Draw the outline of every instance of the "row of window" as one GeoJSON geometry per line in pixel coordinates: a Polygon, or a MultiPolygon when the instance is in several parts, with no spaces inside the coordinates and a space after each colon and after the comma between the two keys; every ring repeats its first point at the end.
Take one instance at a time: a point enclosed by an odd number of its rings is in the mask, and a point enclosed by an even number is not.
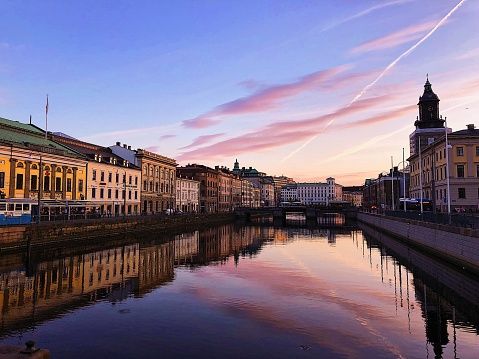
{"type": "MultiPolygon", "coordinates": [[[[51,190],[58,192],[62,192],[63,188],[63,182],[61,177],[54,177],[54,185],[51,189],[51,176],[43,176],[43,191],[48,192],[51,190]]],[[[15,179],[15,190],[23,190],[25,185],[24,174],[20,173],[17,173],[15,179]]],[[[30,175],[30,190],[34,191],[38,190],[39,182],[38,175],[30,175]]],[[[66,192],[72,192],[72,179],[67,177],[66,182],[66,192]]],[[[5,188],[5,172],[0,172],[0,188],[5,188]]],[[[83,193],[83,181],[81,178],[78,182],[78,191],[83,193]]]]}
{"type": "MultiPolygon", "coordinates": [[[[105,172],[101,170],[100,175],[100,182],[106,182],[105,179],[105,172]]],[[[92,180],[95,181],[97,180],[97,172],[96,170],[92,170],[92,180]]],[[[108,182],[112,184],[113,178],[113,173],[109,172],[108,175],[108,182]]],[[[128,184],[132,186],[133,180],[133,176],[129,174],[128,179],[128,184]]],[[[120,175],[119,173],[115,173],[115,181],[117,184],[119,183],[120,175]]],[[[134,185],[137,186],[138,184],[138,176],[135,176],[134,181],[134,185]]],[[[122,179],[122,183],[126,183],[126,174],[123,174],[122,179]]]]}
{"type": "Polygon", "coordinates": [[[169,184],[159,183],[158,182],[154,183],[151,180],[149,183],[145,180],[144,179],[143,186],[143,191],[155,192],[166,193],[173,193],[174,191],[174,186],[169,184]]]}
{"type": "MultiPolygon", "coordinates": [[[[447,190],[445,189],[438,189],[440,190],[436,190],[436,196],[438,200],[445,200],[447,197],[447,190]]],[[[466,188],[458,188],[457,190],[457,194],[459,199],[466,199],[466,188]]],[[[424,198],[429,198],[429,191],[425,191],[424,194],[424,198]]],[[[420,196],[420,192],[418,192],[414,194],[418,199],[420,196]]],[[[477,198],[479,198],[479,187],[477,190],[477,198]]]]}
{"type": "Polygon", "coordinates": [[[152,177],[164,179],[169,179],[173,180],[174,176],[175,178],[174,170],[163,169],[162,167],[161,172],[158,167],[154,166],[149,166],[149,172],[148,170],[148,166],[144,164],[143,169],[143,174],[152,177]]]}
{"type": "MultiPolygon", "coordinates": [[[[135,193],[134,194],[134,199],[137,200],[138,198],[138,191],[134,190],[136,191],[133,192],[130,189],[128,192],[128,199],[131,200],[132,198],[132,193],[135,193]]],[[[104,188],[100,188],[98,192],[99,192],[99,198],[104,200],[105,196],[105,190],[104,188]]],[[[92,188],[91,191],[91,198],[96,200],[97,196],[97,188],[92,188]]],[[[107,197],[105,198],[112,199],[113,194],[112,189],[107,189],[106,193],[107,197]]],[[[116,189],[114,193],[114,197],[115,199],[119,199],[119,190],[116,189]]],[[[122,199],[125,199],[125,190],[122,190],[122,199]]]]}

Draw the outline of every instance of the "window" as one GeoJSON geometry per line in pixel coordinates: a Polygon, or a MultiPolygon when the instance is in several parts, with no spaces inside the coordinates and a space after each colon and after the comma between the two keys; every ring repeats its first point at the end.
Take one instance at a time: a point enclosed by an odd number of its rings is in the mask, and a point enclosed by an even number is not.
{"type": "Polygon", "coordinates": [[[93,199],[96,198],[96,188],[92,188],[91,196],[93,199]]]}
{"type": "Polygon", "coordinates": [[[132,177],[130,174],[129,179],[129,185],[133,184],[132,183],[132,177]]]}
{"type": "Polygon", "coordinates": [[[16,179],[16,189],[19,190],[23,189],[23,174],[17,174],[16,179]]]}
{"type": "Polygon", "coordinates": [[[105,180],[105,175],[104,171],[101,171],[100,180],[102,182],[106,181],[105,180]]]}
{"type": "Polygon", "coordinates": [[[78,182],[78,190],[79,192],[83,192],[83,181],[81,178],[78,182]]]}
{"type": "Polygon", "coordinates": [[[44,186],[43,190],[45,191],[49,191],[50,189],[50,176],[45,176],[44,179],[44,186]]]}
{"type": "Polygon", "coordinates": [[[466,195],[465,188],[458,188],[458,198],[461,199],[465,199],[466,197],[466,195]]]}
{"type": "Polygon", "coordinates": [[[139,199],[138,198],[138,192],[136,191],[135,190],[134,195],[135,200],[139,199]]]}
{"type": "Polygon", "coordinates": [[[464,178],[464,165],[457,165],[457,177],[460,178],[464,178]]]}
{"type": "Polygon", "coordinates": [[[138,176],[135,176],[135,186],[139,185],[138,184],[138,176]]]}
{"type": "Polygon", "coordinates": [[[131,200],[132,196],[132,194],[131,189],[129,192],[128,199],[131,200]]]}
{"type": "Polygon", "coordinates": [[[67,192],[72,192],[72,180],[71,178],[67,178],[67,183],[66,181],[67,188],[67,192]]]}
{"type": "Polygon", "coordinates": [[[456,150],[457,156],[464,156],[464,148],[462,147],[457,147],[456,150]]]}
{"type": "Polygon", "coordinates": [[[112,180],[112,173],[108,173],[108,182],[110,182],[111,184],[112,180]]]}
{"type": "Polygon", "coordinates": [[[32,175],[30,181],[30,186],[31,190],[35,191],[36,190],[39,188],[37,187],[38,181],[38,176],[36,175],[32,175]]]}
{"type": "Polygon", "coordinates": [[[5,186],[5,172],[0,172],[0,188],[4,188],[5,186]]]}
{"type": "Polygon", "coordinates": [[[96,174],[96,170],[92,170],[92,180],[96,180],[96,176],[97,178],[96,174]]]}
{"type": "Polygon", "coordinates": [[[126,174],[123,174],[123,183],[126,183],[126,174]]]}
{"type": "Polygon", "coordinates": [[[61,177],[56,177],[55,180],[55,190],[56,192],[60,192],[62,189],[61,177]]]}
{"type": "Polygon", "coordinates": [[[116,173],[116,183],[119,183],[119,175],[120,174],[116,173]]]}
{"type": "Polygon", "coordinates": [[[147,182],[145,179],[143,185],[143,190],[146,191],[147,189],[147,182]]]}
{"type": "Polygon", "coordinates": [[[108,189],[107,193],[108,199],[111,199],[112,195],[112,193],[111,189],[108,189]]]}
{"type": "Polygon", "coordinates": [[[104,189],[102,188],[100,188],[100,198],[103,199],[104,197],[104,189]]]}
{"type": "Polygon", "coordinates": [[[476,156],[479,156],[479,146],[476,146],[476,156]]]}

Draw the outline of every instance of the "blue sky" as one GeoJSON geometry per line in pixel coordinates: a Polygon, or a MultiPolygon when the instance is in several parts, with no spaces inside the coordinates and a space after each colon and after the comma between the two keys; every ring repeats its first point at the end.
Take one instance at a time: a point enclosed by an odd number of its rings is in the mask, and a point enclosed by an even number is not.
{"type": "Polygon", "coordinates": [[[321,180],[332,174],[343,184],[358,183],[388,168],[391,154],[399,161],[402,147],[406,147],[417,111],[411,107],[417,103],[427,72],[447,114],[450,127],[457,130],[474,121],[473,111],[479,103],[479,24],[479,1],[466,0],[425,40],[400,60],[351,105],[351,101],[392,62],[431,31],[461,1],[409,0],[372,1],[340,1],[71,1],[3,1],[0,5],[0,116],[26,122],[31,114],[35,123],[44,127],[45,94],[50,98],[49,129],[63,132],[84,140],[105,145],[119,141],[177,158],[180,163],[198,162],[231,166],[236,157],[242,165],[255,167],[272,174],[284,174],[305,180],[321,180]]]}

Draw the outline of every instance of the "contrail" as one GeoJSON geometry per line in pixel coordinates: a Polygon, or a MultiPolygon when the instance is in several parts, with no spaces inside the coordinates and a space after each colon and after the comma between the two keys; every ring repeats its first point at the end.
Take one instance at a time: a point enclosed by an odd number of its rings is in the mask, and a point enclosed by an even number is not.
{"type": "MultiPolygon", "coordinates": [[[[357,101],[370,89],[390,71],[396,64],[415,50],[419,46],[431,36],[439,27],[441,27],[454,12],[461,7],[466,0],[461,0],[458,4],[443,17],[428,33],[417,42],[388,65],[374,80],[363,88],[350,102],[346,107],[346,108],[350,106],[357,101]]],[[[292,156],[301,150],[319,136],[319,134],[316,134],[297,149],[292,152],[285,157],[282,161],[284,161],[292,156]]],[[[327,129],[335,120],[330,120],[323,130],[327,129]]]]}
{"type": "Polygon", "coordinates": [[[369,14],[370,13],[383,8],[395,5],[399,5],[405,3],[413,1],[414,0],[396,0],[388,2],[379,4],[366,9],[355,14],[345,18],[337,22],[327,26],[322,29],[321,32],[327,31],[348,22],[364,16],[369,14]]]}

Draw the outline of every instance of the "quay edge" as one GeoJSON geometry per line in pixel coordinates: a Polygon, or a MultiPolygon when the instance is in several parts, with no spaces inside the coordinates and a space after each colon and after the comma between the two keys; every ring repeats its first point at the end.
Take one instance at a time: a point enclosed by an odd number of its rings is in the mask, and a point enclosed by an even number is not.
{"type": "Polygon", "coordinates": [[[455,265],[474,273],[479,274],[479,231],[466,228],[461,228],[438,224],[385,216],[375,214],[360,212],[357,216],[357,220],[390,235],[411,245],[419,248],[431,254],[441,258],[455,265]]]}

